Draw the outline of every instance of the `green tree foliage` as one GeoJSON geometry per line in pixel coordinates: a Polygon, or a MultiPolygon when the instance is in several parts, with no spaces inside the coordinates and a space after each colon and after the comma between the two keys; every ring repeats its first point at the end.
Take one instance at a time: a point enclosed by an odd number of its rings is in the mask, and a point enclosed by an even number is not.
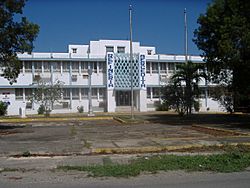
{"type": "Polygon", "coordinates": [[[194,41],[199,49],[203,51],[202,55],[207,63],[208,69],[212,74],[212,77],[214,81],[226,83],[229,87],[228,91],[233,95],[235,107],[244,105],[245,106],[250,106],[250,75],[249,77],[250,69],[250,0],[215,0],[212,4],[208,6],[206,13],[201,15],[198,19],[199,28],[194,31],[195,36],[194,41]]]}
{"type": "Polygon", "coordinates": [[[3,116],[7,114],[7,110],[8,106],[5,102],[0,101],[0,116],[3,116]]]}
{"type": "Polygon", "coordinates": [[[42,80],[40,80],[39,79],[37,88],[35,89],[31,98],[29,99],[33,102],[38,103],[42,106],[45,113],[45,116],[49,116],[49,115],[53,108],[54,103],[56,102],[60,103],[60,101],[62,98],[63,93],[62,86],[63,83],[59,81],[56,81],[56,82],[52,84],[49,82],[45,82],[42,80]]]}
{"type": "Polygon", "coordinates": [[[31,52],[33,48],[33,42],[37,35],[39,31],[39,26],[28,21],[26,17],[21,17],[22,13],[22,10],[25,5],[25,0],[1,0],[0,3],[0,64],[2,72],[1,76],[9,80],[11,84],[16,81],[16,77],[17,78],[20,71],[21,64],[17,57],[17,53],[31,52]],[[14,20],[18,20],[18,18],[22,19],[19,22],[14,20]]]}
{"type": "Polygon", "coordinates": [[[166,102],[170,105],[170,108],[176,109],[176,111],[180,114],[186,113],[187,115],[191,113],[193,105],[194,107],[195,99],[199,97],[199,93],[200,93],[198,85],[198,82],[203,78],[207,79],[206,78],[205,70],[203,65],[199,64],[192,63],[191,61],[186,62],[188,63],[177,65],[177,72],[171,77],[171,81],[169,85],[165,87],[164,94],[164,98],[166,102]]]}

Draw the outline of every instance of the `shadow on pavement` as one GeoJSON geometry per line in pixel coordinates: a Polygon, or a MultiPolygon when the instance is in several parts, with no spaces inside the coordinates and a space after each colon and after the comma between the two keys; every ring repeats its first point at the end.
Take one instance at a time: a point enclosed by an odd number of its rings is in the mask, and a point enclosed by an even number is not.
{"type": "Polygon", "coordinates": [[[176,114],[157,114],[153,115],[148,115],[144,118],[151,123],[159,123],[173,125],[188,125],[197,124],[201,125],[203,124],[210,125],[208,124],[214,125],[229,126],[233,128],[234,127],[245,129],[249,129],[250,131],[250,115],[242,114],[193,114],[187,117],[186,116],[182,117],[181,117],[176,114]]]}

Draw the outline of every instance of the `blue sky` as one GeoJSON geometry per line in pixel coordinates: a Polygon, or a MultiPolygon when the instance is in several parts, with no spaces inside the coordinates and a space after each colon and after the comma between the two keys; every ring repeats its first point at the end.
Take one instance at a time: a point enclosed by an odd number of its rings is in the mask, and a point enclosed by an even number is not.
{"type": "Polygon", "coordinates": [[[141,45],[156,46],[157,53],[170,54],[184,54],[184,8],[187,8],[189,47],[189,54],[197,55],[201,53],[192,41],[194,29],[198,27],[197,23],[197,19],[201,13],[205,13],[209,0],[29,0],[24,9],[24,14],[31,21],[40,25],[40,32],[38,37],[34,43],[35,47],[34,52],[66,52],[68,44],[88,44],[90,40],[109,39],[129,39],[129,18],[128,10],[129,4],[132,4],[133,10],[133,41],[140,41],[141,45]]]}

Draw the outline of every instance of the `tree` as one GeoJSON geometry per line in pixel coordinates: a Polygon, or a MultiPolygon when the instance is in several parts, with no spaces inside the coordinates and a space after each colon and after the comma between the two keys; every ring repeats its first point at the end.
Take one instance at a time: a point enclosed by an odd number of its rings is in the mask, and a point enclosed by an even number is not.
{"type": "Polygon", "coordinates": [[[1,76],[9,80],[11,84],[15,82],[20,72],[21,64],[17,57],[17,53],[22,53],[26,52],[31,53],[33,46],[33,42],[37,35],[39,31],[39,26],[28,21],[26,17],[22,17],[20,22],[16,21],[22,14],[22,10],[25,5],[26,0],[1,0],[0,5],[0,56],[1,76]]]}
{"type": "Polygon", "coordinates": [[[186,111],[187,115],[190,114],[191,114],[193,103],[194,105],[195,97],[198,98],[199,94],[199,89],[198,84],[202,77],[205,78],[206,78],[205,71],[203,70],[204,68],[204,66],[200,64],[195,64],[190,61],[186,62],[188,63],[177,65],[177,69],[178,71],[172,76],[172,80],[177,83],[178,83],[184,87],[184,93],[186,108],[187,106],[186,111]],[[199,69],[201,69],[204,71],[199,72],[199,69]]]}
{"type": "Polygon", "coordinates": [[[250,1],[246,0],[215,0],[212,4],[208,6],[206,13],[201,15],[198,19],[199,28],[194,31],[195,36],[194,41],[199,49],[203,51],[202,55],[208,66],[208,69],[212,74],[213,81],[226,83],[228,87],[228,92],[232,93],[234,106],[236,108],[240,106],[250,107],[250,78],[249,74],[250,70],[250,1]]]}
{"type": "Polygon", "coordinates": [[[34,89],[34,92],[31,98],[29,99],[33,102],[38,103],[41,105],[40,107],[44,108],[46,118],[50,113],[53,109],[53,106],[55,102],[59,102],[59,104],[61,99],[62,99],[63,90],[62,89],[62,85],[63,83],[59,81],[56,81],[56,82],[52,84],[51,82],[46,82],[41,79],[39,80],[38,81],[38,85],[36,89],[34,89]]]}

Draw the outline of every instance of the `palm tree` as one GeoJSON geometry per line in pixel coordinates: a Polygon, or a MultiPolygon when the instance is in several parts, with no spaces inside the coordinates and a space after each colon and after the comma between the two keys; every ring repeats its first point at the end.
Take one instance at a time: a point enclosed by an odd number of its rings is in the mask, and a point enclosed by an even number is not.
{"type": "Polygon", "coordinates": [[[186,62],[188,63],[177,65],[177,70],[175,74],[171,77],[172,82],[176,84],[181,85],[183,88],[185,102],[186,108],[186,113],[187,115],[191,114],[192,107],[195,101],[195,97],[197,97],[199,96],[199,92],[198,83],[202,78],[205,78],[206,80],[206,76],[205,71],[199,71],[199,69],[204,69],[204,66],[200,64],[196,64],[191,61],[186,62]]]}

